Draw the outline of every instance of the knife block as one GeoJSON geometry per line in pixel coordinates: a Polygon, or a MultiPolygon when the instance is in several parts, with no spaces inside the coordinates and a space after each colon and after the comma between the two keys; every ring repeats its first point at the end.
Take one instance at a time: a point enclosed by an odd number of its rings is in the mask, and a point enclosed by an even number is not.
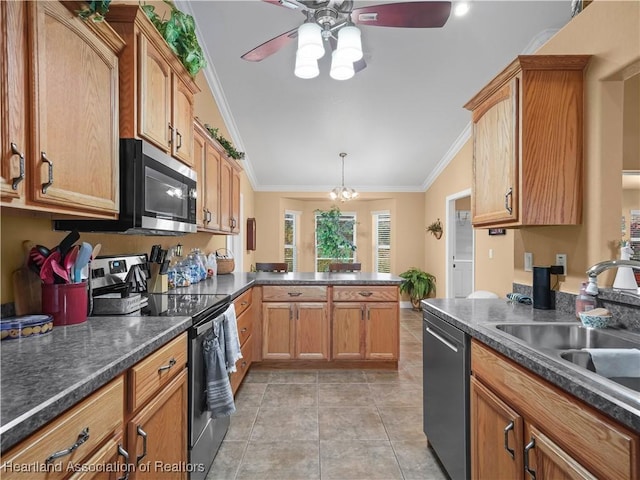
{"type": "Polygon", "coordinates": [[[150,279],[148,285],[148,293],[164,293],[168,292],[168,274],[161,274],[160,271],[162,265],[153,263],[155,264],[151,264],[150,271],[150,279]]]}

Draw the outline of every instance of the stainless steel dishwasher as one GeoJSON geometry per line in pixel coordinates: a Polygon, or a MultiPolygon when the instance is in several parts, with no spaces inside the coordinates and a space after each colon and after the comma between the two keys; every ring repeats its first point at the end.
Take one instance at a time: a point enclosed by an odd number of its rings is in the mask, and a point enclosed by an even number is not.
{"type": "Polygon", "coordinates": [[[423,413],[424,431],[430,445],[452,480],[465,480],[470,478],[469,391],[470,357],[470,340],[467,334],[429,312],[423,311],[423,413]]]}

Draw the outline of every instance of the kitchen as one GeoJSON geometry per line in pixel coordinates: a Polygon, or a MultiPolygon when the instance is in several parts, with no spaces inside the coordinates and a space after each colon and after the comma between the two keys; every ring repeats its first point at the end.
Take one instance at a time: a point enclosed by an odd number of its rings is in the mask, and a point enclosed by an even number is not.
{"type": "MultiPolygon", "coordinates": [[[[569,273],[561,284],[560,290],[576,294],[587,267],[603,259],[613,257],[608,245],[610,235],[605,238],[599,232],[615,232],[620,227],[617,217],[608,213],[619,210],[617,197],[604,194],[619,178],[610,166],[614,158],[621,159],[618,135],[602,135],[604,125],[619,125],[616,109],[602,101],[598,79],[612,76],[623,67],[632,64],[637,55],[632,43],[620,40],[638,33],[635,13],[633,5],[617,6],[610,15],[598,15],[598,9],[605,8],[596,2],[579,15],[556,37],[542,48],[540,53],[568,53],[596,55],[606,51],[606,61],[592,63],[587,72],[587,104],[598,109],[599,115],[588,115],[585,122],[586,192],[584,203],[585,213],[581,227],[542,227],[508,230],[506,235],[499,237],[476,235],[476,253],[475,288],[494,291],[502,295],[512,290],[512,282],[524,285],[531,285],[531,274],[525,271],[522,259],[524,251],[533,251],[537,264],[552,263],[553,256],[557,251],[569,252],[569,273]],[[604,22],[603,17],[617,27],[596,26],[604,22]],[[495,252],[494,258],[486,258],[489,248],[495,252]],[[621,37],[611,34],[615,30],[621,37]]],[[[424,226],[437,217],[444,218],[444,199],[447,195],[467,189],[471,184],[471,144],[467,142],[426,192],[397,194],[393,211],[403,232],[396,235],[399,251],[418,252],[410,259],[397,258],[394,271],[401,271],[415,261],[440,278],[444,278],[445,243],[424,235],[424,226]],[[411,221],[416,215],[425,222],[411,221]]],[[[49,218],[36,211],[20,210],[18,215],[9,215],[3,206],[2,225],[3,238],[2,247],[2,303],[12,300],[10,273],[22,262],[21,241],[28,237],[51,247],[59,242],[64,234],[51,231],[49,218]]],[[[246,177],[242,176],[241,190],[243,194],[244,218],[258,218],[258,247],[265,251],[243,252],[245,270],[258,260],[270,260],[281,251],[276,246],[280,241],[277,231],[272,231],[268,225],[280,223],[268,221],[279,211],[280,194],[268,192],[253,191],[246,177]]],[[[89,234],[82,237],[91,243],[102,243],[105,254],[128,252],[147,252],[156,239],[89,234]]],[[[225,237],[200,233],[179,238],[185,249],[197,247],[209,252],[225,246],[225,237]]],[[[610,285],[614,274],[605,272],[600,278],[601,285],[610,285]]],[[[198,115],[199,106],[196,102],[196,115],[218,125],[209,115],[198,115]]],[[[618,94],[621,85],[609,85],[618,94]]],[[[168,247],[174,244],[174,240],[162,245],[168,247]]],[[[441,288],[437,296],[445,296],[441,288]]]]}

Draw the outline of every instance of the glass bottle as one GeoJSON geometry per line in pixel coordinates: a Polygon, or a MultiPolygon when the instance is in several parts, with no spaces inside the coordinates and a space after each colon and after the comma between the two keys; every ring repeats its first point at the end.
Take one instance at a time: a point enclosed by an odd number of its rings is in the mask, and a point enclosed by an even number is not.
{"type": "Polygon", "coordinates": [[[581,286],[579,294],[576,298],[575,307],[575,312],[576,318],[579,318],[579,313],[591,310],[596,308],[597,302],[595,297],[586,293],[586,282],[583,282],[581,286]]]}

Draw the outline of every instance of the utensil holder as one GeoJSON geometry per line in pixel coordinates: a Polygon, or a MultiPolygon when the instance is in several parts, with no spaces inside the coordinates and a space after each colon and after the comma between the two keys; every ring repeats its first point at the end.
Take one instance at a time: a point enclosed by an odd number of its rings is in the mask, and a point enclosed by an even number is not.
{"type": "Polygon", "coordinates": [[[54,326],[65,326],[83,323],[87,320],[88,300],[87,283],[81,282],[82,283],[60,284],[42,284],[42,312],[53,316],[53,322],[54,326]]]}
{"type": "Polygon", "coordinates": [[[150,269],[151,273],[149,281],[147,287],[149,293],[165,293],[169,291],[168,284],[168,274],[161,274],[160,271],[162,267],[160,264],[151,264],[150,269]]]}

